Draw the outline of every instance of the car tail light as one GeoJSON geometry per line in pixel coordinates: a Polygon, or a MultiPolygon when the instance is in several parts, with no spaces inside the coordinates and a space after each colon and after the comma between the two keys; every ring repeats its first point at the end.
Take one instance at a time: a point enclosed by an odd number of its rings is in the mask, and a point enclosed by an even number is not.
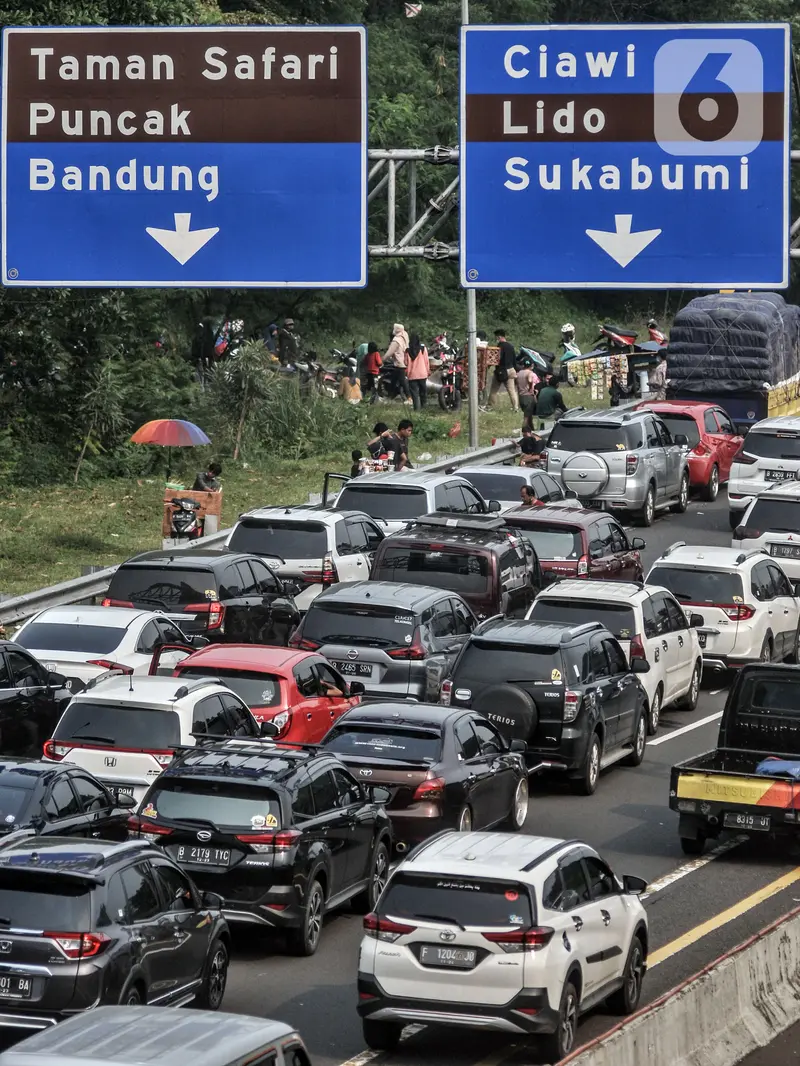
{"type": "Polygon", "coordinates": [[[377,914],[371,913],[364,917],[363,926],[366,936],[385,942],[394,942],[401,936],[410,934],[416,931],[415,926],[397,922],[384,918],[379,918],[377,914]]]}
{"type": "Polygon", "coordinates": [[[588,568],[589,560],[588,555],[582,555],[578,561],[577,570],[577,576],[588,576],[588,568]]]}
{"type": "Polygon", "coordinates": [[[100,954],[111,941],[110,937],[102,933],[81,933],[45,931],[42,935],[46,938],[51,939],[56,943],[63,954],[70,959],[92,958],[100,954]]]}
{"type": "Polygon", "coordinates": [[[729,604],[717,604],[716,606],[720,608],[726,614],[729,619],[739,621],[751,619],[755,614],[755,608],[749,605],[729,604]]]}
{"type": "Polygon", "coordinates": [[[563,718],[564,722],[571,722],[575,720],[579,711],[581,700],[581,694],[573,690],[566,690],[564,700],[564,709],[563,718]]]}
{"type": "Polygon", "coordinates": [[[143,837],[152,841],[161,836],[172,835],[173,829],[155,823],[148,819],[144,819],[136,815],[131,815],[127,821],[127,828],[130,833],[135,833],[143,837]]]}
{"type": "Polygon", "coordinates": [[[183,609],[184,613],[204,614],[208,615],[208,620],[206,626],[207,630],[219,629],[223,624],[225,613],[225,607],[217,601],[206,602],[187,605],[183,609]]]}
{"type": "Polygon", "coordinates": [[[321,568],[317,569],[302,570],[303,577],[307,580],[309,584],[328,584],[337,583],[339,579],[338,573],[331,553],[326,553],[322,560],[321,568]]]}
{"type": "Polygon", "coordinates": [[[106,607],[112,607],[133,608],[134,604],[130,601],[118,600],[110,598],[104,598],[101,602],[101,606],[106,607]]]}
{"type": "Polygon", "coordinates": [[[704,457],[712,454],[713,449],[701,440],[694,447],[690,453],[700,457],[704,457]]]}
{"type": "Polygon", "coordinates": [[[415,629],[411,644],[405,647],[388,650],[388,656],[396,660],[423,660],[428,656],[422,644],[419,629],[415,629]]]}
{"type": "Polygon", "coordinates": [[[451,702],[453,685],[452,680],[447,680],[443,681],[440,690],[440,703],[445,706],[450,706],[451,702]]]}
{"type": "Polygon", "coordinates": [[[320,643],[309,639],[303,638],[299,635],[299,632],[295,632],[289,640],[289,646],[295,648],[313,651],[317,650],[321,645],[320,643]]]}
{"type": "Polygon", "coordinates": [[[630,476],[634,475],[638,467],[639,461],[639,457],[635,454],[626,454],[626,468],[625,470],[626,476],[630,476]]]}
{"type": "Polygon", "coordinates": [[[762,531],[750,527],[742,526],[738,526],[734,532],[734,537],[737,539],[759,539],[762,535],[762,531]]]}
{"type": "Polygon", "coordinates": [[[529,952],[538,950],[546,946],[554,936],[554,929],[549,927],[537,927],[527,930],[504,930],[496,932],[482,934],[484,939],[501,947],[503,951],[508,953],[529,952]]]}
{"type": "Polygon", "coordinates": [[[288,709],[280,712],[271,717],[263,714],[262,715],[254,714],[257,721],[270,721],[278,730],[277,738],[287,732],[292,716],[292,711],[288,709]]]}
{"type": "Polygon", "coordinates": [[[91,665],[99,667],[105,670],[115,670],[127,675],[133,674],[133,668],[128,666],[123,665],[106,659],[87,660],[87,665],[91,665]]]}
{"type": "Polygon", "coordinates": [[[629,661],[633,661],[635,658],[646,660],[646,653],[641,636],[637,635],[630,640],[629,661]]]}
{"type": "Polygon", "coordinates": [[[415,791],[412,802],[427,802],[442,799],[444,794],[445,782],[443,778],[429,778],[422,782],[415,791]]]}
{"type": "Polygon", "coordinates": [[[237,840],[248,845],[254,852],[261,853],[274,851],[286,851],[296,846],[302,834],[299,830],[283,830],[275,833],[271,832],[262,833],[242,834],[235,835],[237,840]]]}
{"type": "Polygon", "coordinates": [[[43,754],[45,758],[55,761],[61,761],[70,751],[72,747],[68,744],[62,744],[52,739],[48,739],[43,745],[43,754]]]}
{"type": "Polygon", "coordinates": [[[756,456],[752,456],[745,452],[744,448],[742,448],[734,455],[733,462],[745,465],[753,465],[758,461],[756,456]]]}

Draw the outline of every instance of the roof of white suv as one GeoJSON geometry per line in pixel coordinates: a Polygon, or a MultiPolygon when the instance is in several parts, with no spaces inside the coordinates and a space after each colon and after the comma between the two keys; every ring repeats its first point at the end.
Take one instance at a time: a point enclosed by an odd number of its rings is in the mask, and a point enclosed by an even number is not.
{"type": "Polygon", "coordinates": [[[73,699],[83,702],[117,702],[132,706],[143,706],[155,710],[174,710],[177,702],[202,688],[204,695],[209,694],[206,690],[216,689],[228,691],[227,687],[215,678],[203,678],[190,681],[178,678],[150,677],[134,677],[114,673],[105,678],[101,677],[94,685],[77,694],[73,699]]]}
{"type": "Polygon", "coordinates": [[[637,595],[650,595],[653,591],[653,586],[644,587],[643,583],[636,581],[611,580],[607,581],[595,579],[589,581],[578,579],[562,579],[545,587],[540,594],[541,598],[548,598],[552,596],[561,596],[586,600],[609,599],[616,600],[633,598],[637,595]]]}
{"type": "Polygon", "coordinates": [[[763,430],[778,429],[788,429],[800,431],[800,415],[792,414],[786,414],[763,419],[757,422],[750,428],[750,432],[763,430]]]}
{"type": "Polygon", "coordinates": [[[456,481],[467,483],[465,478],[460,478],[457,472],[448,474],[444,472],[429,471],[423,470],[393,471],[362,475],[356,481],[356,487],[360,488],[372,486],[391,486],[417,488],[434,488],[441,484],[456,481]]]}
{"type": "Polygon", "coordinates": [[[368,517],[361,511],[305,506],[265,506],[240,514],[238,520],[250,519],[295,522],[299,524],[306,522],[311,522],[328,526],[332,526],[341,521],[349,515],[356,515],[368,517]]]}
{"type": "Polygon", "coordinates": [[[794,501],[800,497],[800,483],[796,481],[790,482],[777,482],[760,491],[755,500],[761,499],[767,497],[770,499],[785,499],[794,501]]]}
{"type": "Polygon", "coordinates": [[[714,546],[677,544],[668,549],[654,562],[653,567],[665,562],[669,565],[701,566],[717,569],[725,569],[738,570],[742,565],[759,557],[766,557],[767,553],[759,549],[743,553],[740,549],[714,546]]]}
{"type": "Polygon", "coordinates": [[[69,606],[46,608],[34,617],[36,621],[46,621],[51,624],[61,624],[90,625],[94,627],[126,628],[142,617],[163,613],[146,610],[127,608],[73,605],[69,606]]]}
{"type": "Polygon", "coordinates": [[[403,862],[403,868],[413,867],[416,872],[434,873],[450,876],[468,876],[470,872],[485,876],[501,870],[508,873],[530,870],[548,855],[557,853],[565,847],[579,842],[553,838],[494,832],[465,832],[447,831],[435,836],[415,849],[403,862]]]}

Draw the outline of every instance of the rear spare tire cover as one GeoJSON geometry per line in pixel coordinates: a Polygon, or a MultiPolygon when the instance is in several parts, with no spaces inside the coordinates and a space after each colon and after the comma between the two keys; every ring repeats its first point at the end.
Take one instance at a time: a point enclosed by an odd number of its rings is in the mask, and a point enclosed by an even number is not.
{"type": "Polygon", "coordinates": [[[562,466],[561,477],[565,487],[574,491],[581,497],[591,497],[604,490],[609,478],[609,470],[603,458],[590,452],[579,452],[569,457],[562,466]]]}
{"type": "Polygon", "coordinates": [[[538,712],[532,697],[522,689],[512,685],[493,685],[482,691],[473,704],[474,709],[485,716],[507,740],[521,740],[528,742],[535,731],[538,721],[538,712]]]}

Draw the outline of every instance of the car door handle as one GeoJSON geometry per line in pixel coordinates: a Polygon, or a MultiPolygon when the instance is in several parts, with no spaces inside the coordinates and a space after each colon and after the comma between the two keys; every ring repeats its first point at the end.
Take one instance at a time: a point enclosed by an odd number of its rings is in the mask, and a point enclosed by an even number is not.
{"type": "Polygon", "coordinates": [[[363,566],[364,564],[363,560],[359,559],[356,564],[358,566],[363,566]]]}
{"type": "Polygon", "coordinates": [[[669,646],[668,642],[666,640],[662,640],[662,646],[664,650],[668,650],[669,646]]]}
{"type": "Polygon", "coordinates": [[[683,637],[679,635],[678,638],[679,647],[683,648],[684,644],[684,640],[683,637]]]}
{"type": "Polygon", "coordinates": [[[601,910],[601,914],[603,919],[604,926],[608,926],[611,921],[611,916],[609,912],[605,910],[601,910]]]}
{"type": "Polygon", "coordinates": [[[584,923],[580,916],[572,916],[572,920],[573,920],[576,931],[580,931],[583,927],[584,923]]]}

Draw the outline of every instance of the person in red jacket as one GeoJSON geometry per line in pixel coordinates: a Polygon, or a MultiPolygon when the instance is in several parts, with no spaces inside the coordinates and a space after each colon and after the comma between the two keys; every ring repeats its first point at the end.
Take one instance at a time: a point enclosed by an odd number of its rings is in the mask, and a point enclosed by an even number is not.
{"type": "Polygon", "coordinates": [[[378,345],[374,342],[369,342],[367,352],[363,364],[362,395],[369,398],[370,403],[375,403],[378,398],[377,385],[382,363],[382,358],[378,345]]]}

